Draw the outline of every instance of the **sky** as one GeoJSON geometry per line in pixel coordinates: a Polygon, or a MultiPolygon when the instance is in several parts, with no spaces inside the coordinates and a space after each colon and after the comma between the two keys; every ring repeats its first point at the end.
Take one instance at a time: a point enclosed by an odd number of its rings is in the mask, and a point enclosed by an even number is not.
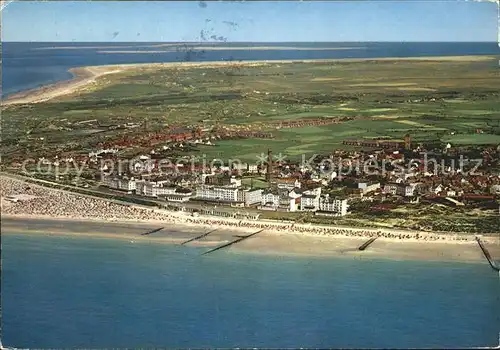
{"type": "Polygon", "coordinates": [[[13,1],[2,10],[2,41],[119,42],[218,41],[238,42],[365,41],[497,41],[497,30],[498,24],[496,0],[471,1],[461,0],[428,0],[422,1],[403,0],[306,2],[300,1],[254,2],[244,1],[232,2],[164,1],[13,1]]]}

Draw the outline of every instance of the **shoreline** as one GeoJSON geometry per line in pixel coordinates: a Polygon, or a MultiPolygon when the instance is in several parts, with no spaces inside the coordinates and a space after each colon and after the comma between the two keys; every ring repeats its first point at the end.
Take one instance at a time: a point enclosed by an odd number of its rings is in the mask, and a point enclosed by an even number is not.
{"type": "Polygon", "coordinates": [[[493,241],[500,245],[500,233],[484,233],[480,234],[431,232],[425,231],[393,228],[336,226],[305,223],[285,223],[280,221],[263,219],[259,220],[245,219],[207,215],[193,216],[186,212],[149,207],[77,193],[56,188],[46,187],[41,184],[23,181],[24,179],[1,174],[0,179],[0,193],[2,209],[2,216],[42,218],[61,218],[65,220],[86,220],[100,222],[129,222],[145,224],[162,224],[189,227],[223,227],[242,232],[255,231],[261,229],[288,233],[292,232],[304,235],[319,236],[356,237],[367,239],[375,237],[393,239],[397,241],[424,242],[445,242],[460,243],[475,242],[475,237],[479,236],[486,241],[493,241]],[[14,203],[5,199],[9,196],[18,197],[19,201],[14,203]]]}
{"type": "MultiPolygon", "coordinates": [[[[427,242],[409,241],[400,241],[393,239],[381,238],[372,244],[368,250],[360,251],[356,248],[367,240],[361,237],[323,236],[279,232],[267,230],[227,250],[239,254],[245,254],[269,256],[324,258],[347,258],[363,260],[381,259],[386,260],[413,261],[454,262],[481,264],[487,264],[478,246],[473,242],[445,242],[431,241],[427,242]]],[[[188,243],[185,247],[205,248],[210,249],[235,239],[238,233],[226,227],[177,225],[170,228],[165,226],[166,235],[162,234],[142,236],[140,233],[150,228],[166,224],[162,222],[141,222],[129,220],[106,221],[97,219],[19,215],[2,215],[3,227],[4,234],[64,237],[98,239],[106,239],[128,241],[132,244],[137,243],[144,243],[178,245],[185,241],[209,230],[217,228],[219,232],[211,234],[205,238],[188,243]],[[72,232],[77,226],[76,222],[81,225],[96,226],[96,231],[72,232]],[[50,227],[36,228],[37,223],[45,225],[49,223],[50,227]]]]}
{"type": "Polygon", "coordinates": [[[71,94],[95,82],[100,77],[111,74],[138,69],[171,68],[212,68],[222,66],[258,65],[277,64],[306,63],[330,63],[341,62],[345,63],[374,61],[473,61],[492,60],[498,58],[493,55],[466,55],[462,56],[438,56],[404,57],[362,58],[316,59],[297,59],[275,60],[250,60],[228,61],[183,62],[143,63],[121,64],[77,67],[67,70],[74,75],[72,79],[61,81],[55,83],[42,86],[38,88],[25,90],[15,93],[2,100],[2,106],[38,103],[49,101],[55,98],[71,94]]]}
{"type": "Polygon", "coordinates": [[[13,94],[2,100],[2,106],[6,106],[20,104],[26,104],[46,102],[55,98],[67,95],[75,92],[79,89],[87,86],[95,82],[97,78],[110,74],[121,72],[117,66],[87,66],[85,67],[81,67],[71,68],[67,71],[73,75],[73,78],[42,86],[38,88],[24,90],[13,94]]]}
{"type": "MultiPolygon", "coordinates": [[[[267,220],[243,220],[204,215],[194,217],[186,213],[154,208],[147,208],[127,203],[120,203],[86,195],[81,195],[59,189],[54,189],[8,177],[0,176],[0,193],[2,209],[2,228],[4,232],[24,230],[38,226],[38,230],[45,234],[56,231],[74,236],[78,234],[96,238],[128,239],[130,241],[148,241],[162,243],[178,243],[215,229],[218,230],[198,241],[187,245],[215,246],[235,240],[237,235],[253,233],[260,230],[265,231],[230,248],[229,251],[277,256],[335,257],[340,256],[363,259],[377,258],[403,260],[425,260],[475,262],[488,264],[475,239],[475,235],[444,234],[390,229],[368,229],[306,224],[293,224],[267,220]],[[359,251],[358,247],[373,237],[379,237],[365,251],[359,251]],[[162,227],[166,230],[143,237],[141,234],[162,227]],[[5,199],[10,195],[20,199],[16,202],[11,202],[5,199]]],[[[500,235],[479,235],[495,259],[500,258],[500,235]]]]}

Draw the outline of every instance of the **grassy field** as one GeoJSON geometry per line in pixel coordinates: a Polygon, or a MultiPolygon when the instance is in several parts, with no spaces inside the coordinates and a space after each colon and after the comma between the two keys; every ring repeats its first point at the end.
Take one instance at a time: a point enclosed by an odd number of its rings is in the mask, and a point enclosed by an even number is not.
{"type": "Polygon", "coordinates": [[[482,134],[464,134],[462,135],[455,135],[444,137],[443,140],[444,142],[448,142],[452,144],[461,145],[473,145],[496,144],[500,144],[500,135],[482,134]]]}
{"type": "Polygon", "coordinates": [[[249,186],[253,188],[260,188],[264,189],[269,187],[269,183],[264,179],[266,178],[256,177],[247,177],[242,179],[242,185],[249,186]]]}
{"type": "Polygon", "coordinates": [[[342,141],[351,138],[370,138],[385,137],[400,139],[409,132],[415,142],[441,141],[456,144],[477,144],[500,143],[500,83],[496,56],[480,60],[459,60],[451,61],[429,60],[369,60],[356,62],[298,63],[268,63],[259,65],[186,68],[144,68],[102,77],[84,93],[70,95],[55,101],[23,106],[3,107],[3,147],[9,147],[9,151],[37,152],[60,149],[62,144],[72,144],[76,150],[90,148],[99,141],[114,139],[126,133],[136,133],[165,130],[169,125],[233,125],[258,124],[264,128],[270,122],[322,117],[347,116],[355,119],[341,124],[302,128],[273,130],[274,140],[260,139],[217,141],[216,145],[199,149],[210,157],[237,157],[243,160],[250,160],[271,147],[275,153],[281,152],[292,158],[342,147],[342,141]],[[133,130],[109,130],[105,124],[140,123],[142,128],[133,130]],[[85,121],[97,119],[99,124],[86,127],[85,121]]]}

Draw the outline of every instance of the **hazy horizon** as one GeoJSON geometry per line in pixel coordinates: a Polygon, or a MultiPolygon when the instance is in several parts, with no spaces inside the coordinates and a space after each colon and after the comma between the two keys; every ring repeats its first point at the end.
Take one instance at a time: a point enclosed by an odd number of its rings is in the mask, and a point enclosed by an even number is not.
{"type": "Polygon", "coordinates": [[[223,41],[236,42],[493,42],[497,40],[498,30],[498,7],[496,2],[490,1],[440,0],[414,1],[319,1],[245,2],[223,1],[212,2],[182,1],[15,1],[10,3],[2,11],[2,41],[69,42],[217,42],[223,41]]]}

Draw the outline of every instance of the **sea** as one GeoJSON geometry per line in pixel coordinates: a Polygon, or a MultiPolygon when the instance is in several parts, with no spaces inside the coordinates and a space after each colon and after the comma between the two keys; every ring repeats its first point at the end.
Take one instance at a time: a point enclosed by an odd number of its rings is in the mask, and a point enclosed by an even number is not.
{"type": "MultiPolygon", "coordinates": [[[[276,60],[297,59],[379,58],[384,57],[452,56],[459,55],[499,55],[500,51],[497,42],[360,42],[324,43],[320,42],[310,43],[226,43],[222,42],[215,45],[224,47],[228,50],[196,50],[182,43],[169,48],[156,46],[163,43],[123,43],[59,42],[55,43],[43,42],[3,42],[2,47],[2,97],[21,91],[34,88],[72,78],[72,74],[68,72],[69,68],[97,65],[144,63],[202,61],[276,60]],[[345,48],[341,50],[293,50],[289,49],[269,50],[251,50],[251,46],[318,48],[345,48]],[[171,51],[158,53],[130,53],[132,51],[159,51],[167,49],[171,51]],[[248,46],[250,50],[233,50],[234,46],[248,46]],[[109,53],[113,51],[125,51],[129,53],[109,53]]],[[[208,46],[202,42],[199,46],[208,46]]]]}
{"type": "MultiPolygon", "coordinates": [[[[381,259],[290,257],[223,250],[204,256],[200,255],[206,248],[123,240],[8,232],[2,227],[1,243],[2,249],[1,289],[2,345],[20,348],[232,348],[236,347],[291,348],[448,348],[498,345],[500,330],[500,278],[486,263],[436,262],[381,259]]],[[[267,43],[263,46],[359,46],[359,49],[327,51],[281,50],[231,50],[231,44],[223,51],[192,51],[181,47],[175,52],[156,54],[101,54],[99,50],[151,50],[147,43],[2,43],[2,96],[71,78],[68,68],[93,65],[157,62],[242,60],[357,58],[498,54],[498,44],[491,43],[267,43]]]]}
{"type": "Polygon", "coordinates": [[[420,347],[449,348],[497,345],[500,328],[500,277],[485,263],[436,262],[378,259],[291,257],[255,254],[225,250],[202,256],[207,247],[195,247],[126,240],[2,232],[2,339],[4,345],[22,348],[230,348],[412,348],[420,347]]]}

